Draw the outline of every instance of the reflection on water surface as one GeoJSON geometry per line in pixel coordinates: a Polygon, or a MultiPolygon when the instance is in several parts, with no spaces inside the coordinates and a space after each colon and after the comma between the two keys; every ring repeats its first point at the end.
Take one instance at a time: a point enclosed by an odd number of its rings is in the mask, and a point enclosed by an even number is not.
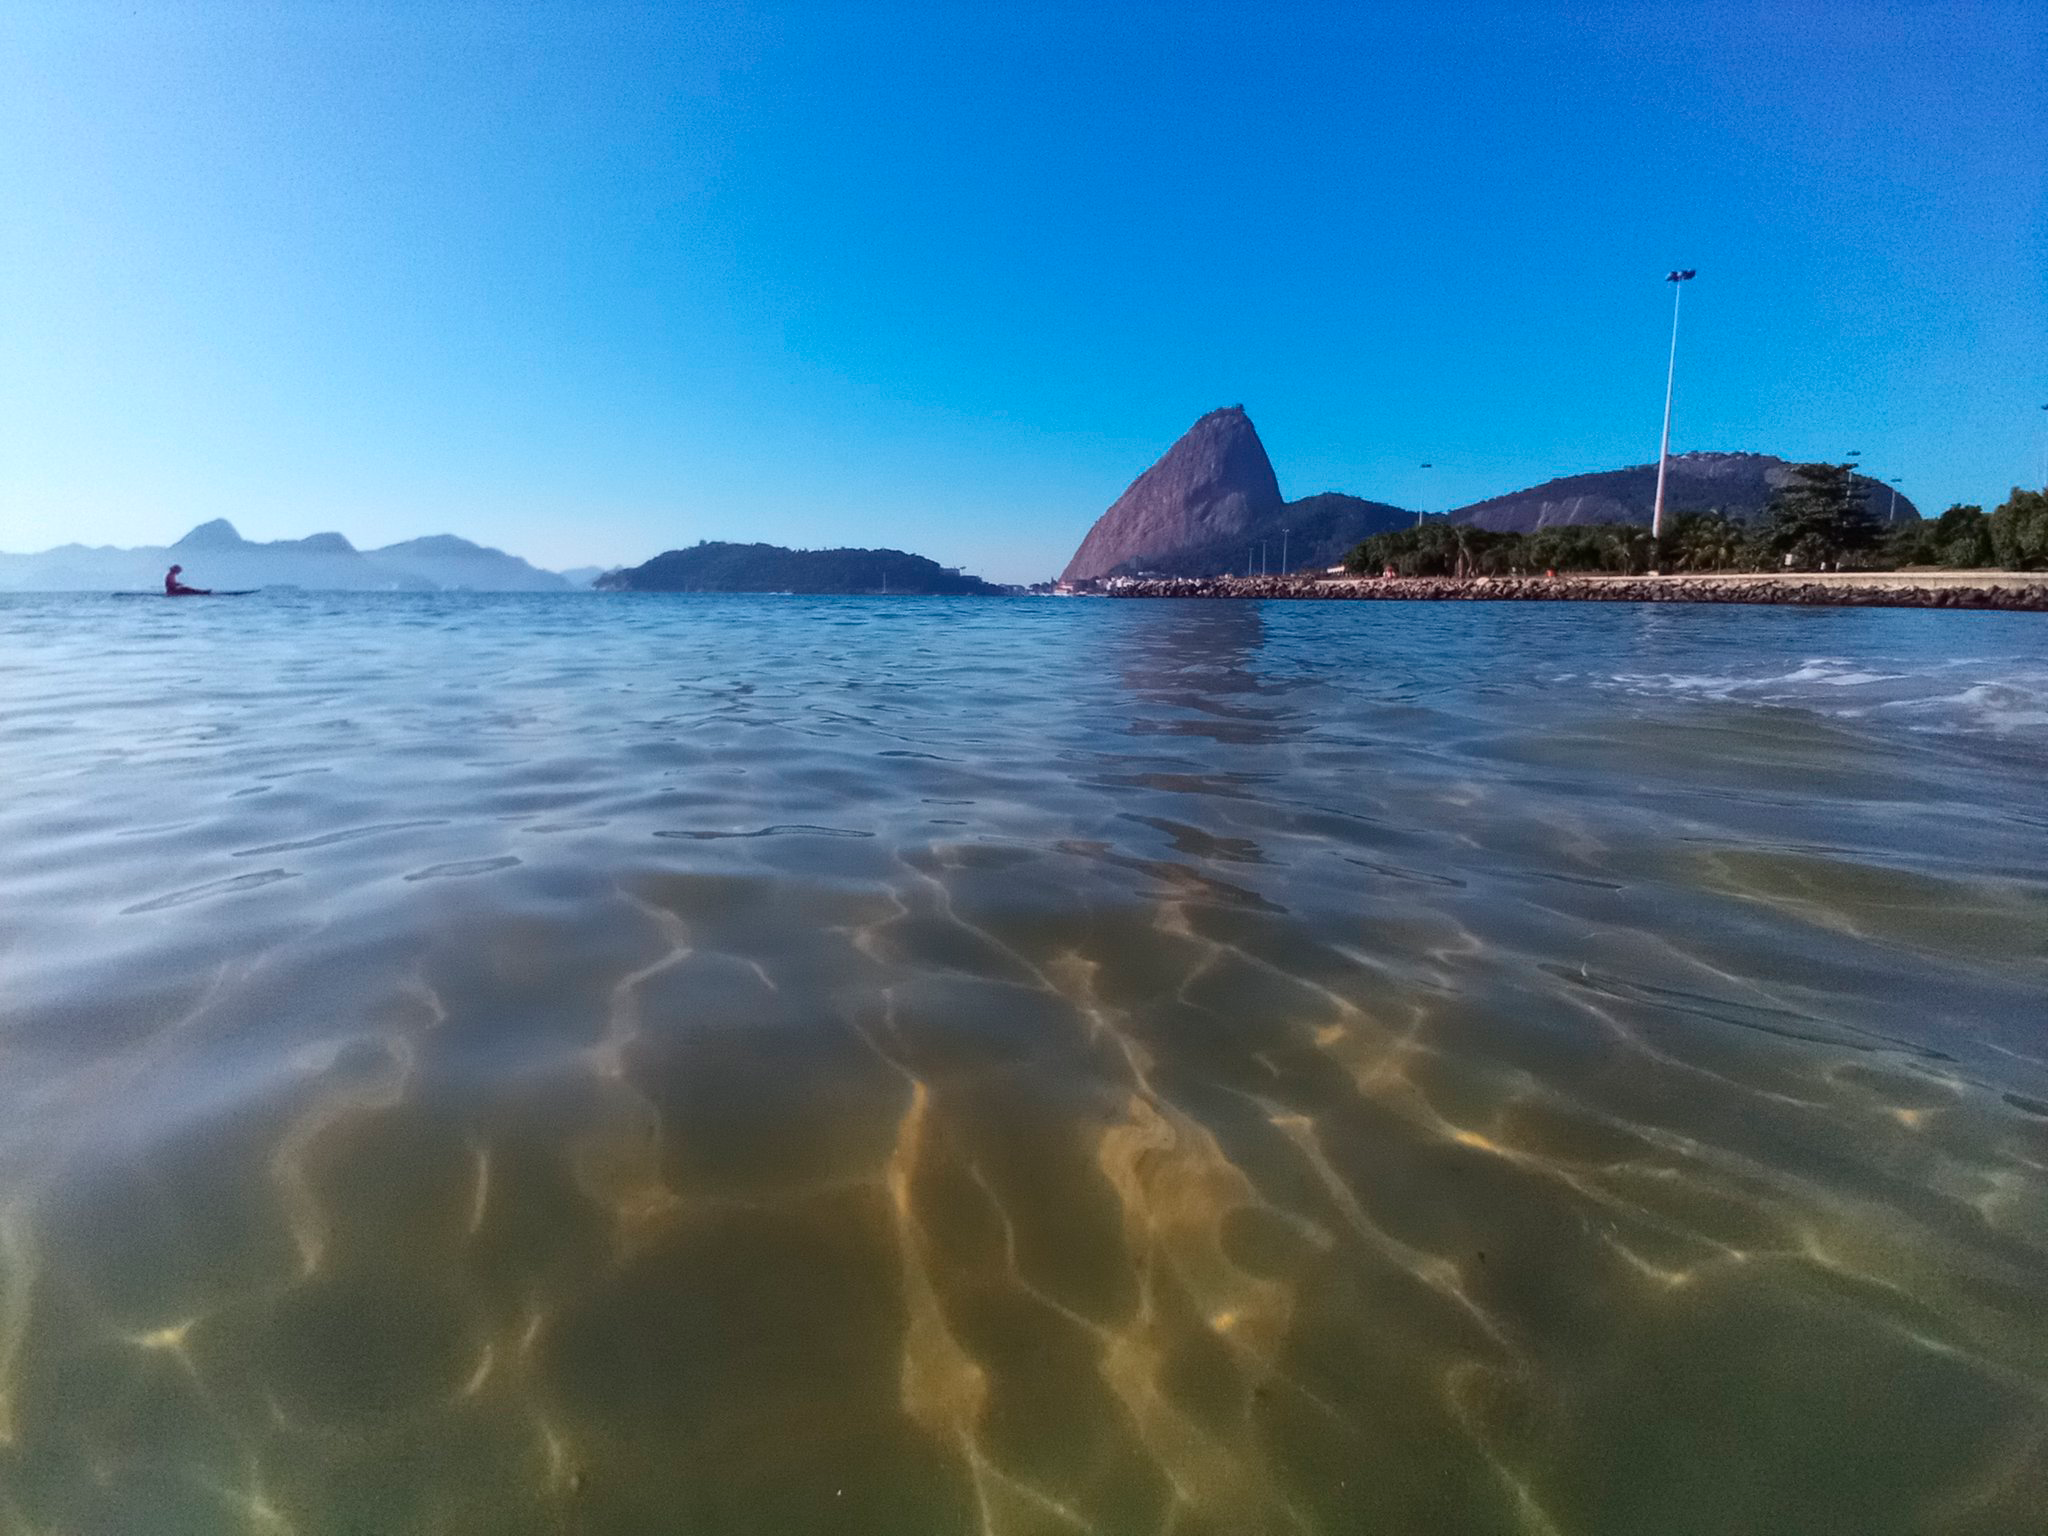
{"type": "Polygon", "coordinates": [[[2040,1033],[2048,906],[2041,620],[2004,615],[1455,606],[300,597],[196,608],[37,598],[0,602],[0,1491],[0,1528],[28,1531],[1664,1532],[2031,1531],[2048,1499],[2048,1084],[2040,1033]]]}

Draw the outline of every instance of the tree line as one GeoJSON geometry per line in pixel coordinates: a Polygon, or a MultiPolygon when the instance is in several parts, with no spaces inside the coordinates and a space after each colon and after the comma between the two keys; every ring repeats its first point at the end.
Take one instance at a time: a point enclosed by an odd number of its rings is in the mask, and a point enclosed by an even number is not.
{"type": "Polygon", "coordinates": [[[1979,506],[1954,505],[1939,518],[1886,525],[1870,515],[1850,464],[1797,464],[1760,517],[1743,521],[1716,510],[1680,512],[1658,540],[1644,527],[1626,524],[1562,525],[1527,534],[1499,532],[1439,520],[1369,537],[1349,552],[1344,563],[1354,573],[1412,576],[1530,575],[1553,571],[1641,574],[1648,571],[1881,570],[1920,565],[2025,570],[2048,569],[2048,494],[2015,488],[2007,501],[1987,516],[1979,506]]]}

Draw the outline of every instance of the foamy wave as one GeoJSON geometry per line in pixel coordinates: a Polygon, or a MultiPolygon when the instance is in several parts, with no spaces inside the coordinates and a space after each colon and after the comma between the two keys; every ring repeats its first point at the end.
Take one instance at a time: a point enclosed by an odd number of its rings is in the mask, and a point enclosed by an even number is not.
{"type": "Polygon", "coordinates": [[[1617,673],[1609,680],[1614,687],[1636,695],[1754,703],[1807,709],[1835,718],[1850,719],[1882,714],[1914,730],[1981,730],[1999,734],[2048,730],[2048,668],[2026,668],[2015,672],[2009,662],[1967,657],[1930,663],[1908,671],[1872,671],[1867,664],[1826,657],[1807,659],[1791,671],[1754,675],[1683,673],[1617,673]]]}
{"type": "Polygon", "coordinates": [[[1918,728],[1947,728],[1958,721],[1978,724],[2002,734],[2018,731],[2048,730],[2048,686],[2028,686],[2011,683],[1978,683],[1951,695],[1894,701],[1876,707],[1910,717],[1917,714],[1938,717],[1918,728]]]}

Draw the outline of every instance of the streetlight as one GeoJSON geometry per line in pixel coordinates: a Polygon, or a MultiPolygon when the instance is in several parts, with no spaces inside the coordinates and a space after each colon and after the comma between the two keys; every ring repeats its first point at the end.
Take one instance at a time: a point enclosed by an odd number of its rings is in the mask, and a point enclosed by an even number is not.
{"type": "MultiPolygon", "coordinates": [[[[1418,510],[1416,527],[1420,528],[1427,514],[1426,504],[1430,497],[1429,493],[1425,490],[1425,507],[1418,510]]],[[[1433,470],[1433,463],[1426,462],[1418,466],[1423,470],[1433,470]]]]}
{"type": "Polygon", "coordinates": [[[1668,453],[1670,421],[1679,315],[1679,302],[1682,295],[1682,285],[1696,276],[1695,268],[1668,272],[1666,280],[1674,285],[1674,314],[1670,356],[1667,372],[1667,392],[1652,527],[1653,540],[1661,537],[1668,453]]]}
{"type": "MultiPolygon", "coordinates": [[[[2048,420],[2044,420],[2042,445],[2041,480],[2044,492],[2048,492],[2048,420]]],[[[2048,412],[2048,404],[2044,404],[2039,408],[2044,412],[2048,412]]]]}
{"type": "Polygon", "coordinates": [[[1891,477],[1888,482],[1892,488],[1887,520],[1888,525],[1895,521],[1898,492],[1897,488],[1900,482],[1901,477],[1891,477]]]}

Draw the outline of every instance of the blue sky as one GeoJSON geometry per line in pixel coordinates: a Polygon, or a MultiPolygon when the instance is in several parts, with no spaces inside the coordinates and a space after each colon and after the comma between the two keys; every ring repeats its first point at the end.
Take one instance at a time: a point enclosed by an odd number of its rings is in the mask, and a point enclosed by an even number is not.
{"type": "Polygon", "coordinates": [[[165,541],[215,515],[260,538],[338,529],[362,545],[448,530],[557,566],[630,562],[703,537],[897,545],[1013,581],[1054,573],[1100,511],[1203,410],[1244,402],[1291,497],[1331,488],[1438,509],[1556,476],[1654,458],[1669,322],[1668,267],[1690,265],[1673,445],[1835,458],[1855,448],[1931,512],[2038,476],[2048,411],[2048,5],[2025,3],[1348,6],[125,4],[11,2],[0,29],[0,548],[165,541]]]}

